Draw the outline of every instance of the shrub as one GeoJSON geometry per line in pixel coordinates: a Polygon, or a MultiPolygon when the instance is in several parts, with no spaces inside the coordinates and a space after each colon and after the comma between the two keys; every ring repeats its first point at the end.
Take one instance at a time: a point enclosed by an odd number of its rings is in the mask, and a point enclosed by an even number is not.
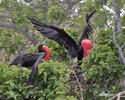
{"type": "MultiPolygon", "coordinates": [[[[0,99],[5,100],[3,99],[16,100],[22,99],[25,100],[29,99],[27,100],[64,100],[65,98],[69,99],[70,100],[70,96],[67,96],[66,98],[67,91],[67,90],[64,84],[67,81],[69,74],[70,71],[65,64],[58,62],[48,61],[50,62],[41,62],[43,63],[39,64],[38,69],[39,69],[36,75],[35,74],[34,84],[32,85],[27,85],[27,83],[31,70],[28,69],[23,67],[19,67],[12,65],[14,66],[9,67],[5,64],[4,63],[0,63],[0,85],[1,83],[0,90],[0,99]]],[[[75,98],[73,97],[71,96],[71,98],[75,98]]]]}
{"type": "MultiPolygon", "coordinates": [[[[89,93],[95,97],[100,98],[99,95],[105,93],[110,95],[107,95],[107,97],[112,96],[109,94],[113,94],[116,93],[120,90],[119,83],[120,79],[123,75],[123,72],[125,69],[124,65],[120,62],[118,55],[117,49],[115,47],[113,43],[112,36],[112,32],[109,28],[109,30],[101,29],[98,34],[99,35],[97,41],[96,40],[96,45],[94,45],[93,49],[89,54],[90,56],[86,59],[84,59],[84,66],[88,72],[84,77],[88,84],[84,89],[86,89],[85,91],[86,95],[87,93],[86,98],[89,93]]],[[[90,98],[90,95],[89,96],[90,98]]]]}

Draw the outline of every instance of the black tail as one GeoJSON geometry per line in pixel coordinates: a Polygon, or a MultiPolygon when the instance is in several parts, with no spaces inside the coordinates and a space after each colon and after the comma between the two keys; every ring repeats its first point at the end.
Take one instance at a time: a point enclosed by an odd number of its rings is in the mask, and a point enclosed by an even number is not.
{"type": "Polygon", "coordinates": [[[81,42],[83,39],[84,38],[88,38],[89,36],[92,32],[92,28],[90,24],[89,20],[93,15],[96,11],[97,10],[94,11],[90,14],[88,14],[86,15],[86,19],[85,28],[82,33],[79,41],[79,44],[81,44],[81,42]]]}

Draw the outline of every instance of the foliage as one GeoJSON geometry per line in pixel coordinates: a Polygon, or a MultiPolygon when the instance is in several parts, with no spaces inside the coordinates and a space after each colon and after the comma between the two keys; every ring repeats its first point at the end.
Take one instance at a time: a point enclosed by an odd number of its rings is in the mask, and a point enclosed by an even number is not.
{"type": "MultiPolygon", "coordinates": [[[[0,85],[0,98],[3,100],[3,99],[7,99],[11,100],[11,99],[15,100],[19,99],[42,100],[46,100],[44,99],[51,100],[63,100],[66,98],[68,99],[66,100],[70,100],[70,97],[68,96],[66,97],[67,90],[64,83],[67,81],[68,77],[70,71],[65,64],[57,62],[50,61],[48,62],[44,62],[39,65],[39,68],[38,72],[35,77],[34,84],[35,85],[27,85],[28,78],[31,71],[29,69],[22,67],[22,68],[15,66],[14,65],[9,67],[5,64],[4,63],[0,63],[0,78],[1,76],[0,85]]],[[[71,98],[74,98],[72,95],[71,98]]]]}
{"type": "Polygon", "coordinates": [[[23,35],[21,34],[18,35],[14,33],[14,31],[10,29],[0,29],[1,30],[0,37],[0,50],[4,50],[7,55],[15,54],[16,50],[17,51],[24,46],[24,41],[25,39],[23,35]],[[14,34],[16,35],[13,35],[14,34]]]}
{"type": "MultiPolygon", "coordinates": [[[[83,31],[85,22],[85,15],[95,10],[97,11],[92,18],[90,22],[94,26],[93,37],[93,42],[94,46],[92,51],[89,52],[88,58],[83,59],[83,63],[80,67],[86,70],[82,70],[82,74],[86,84],[85,86],[82,86],[83,91],[85,100],[105,100],[115,93],[120,91],[122,87],[119,87],[119,81],[123,74],[122,74],[125,69],[123,64],[121,63],[118,55],[118,51],[113,42],[112,36],[112,32],[111,27],[112,29],[114,15],[113,10],[113,5],[112,0],[0,0],[0,14],[9,14],[10,17],[0,17],[0,51],[1,49],[0,56],[0,62],[2,62],[1,58],[5,58],[5,63],[7,63],[6,57],[12,60],[12,56],[14,56],[21,50],[28,50],[28,52],[36,52],[39,44],[43,43],[43,41],[47,39],[37,32],[39,31],[35,31],[32,24],[26,17],[33,17],[38,20],[44,23],[58,25],[57,27],[62,28],[71,36],[78,42],[80,34],[83,31]],[[17,28],[14,29],[1,26],[1,21],[5,24],[13,25],[17,28]],[[35,40],[37,44],[34,45],[32,41],[35,40]],[[107,96],[104,95],[107,94],[107,96]]],[[[44,100],[45,98],[48,100],[76,100],[76,95],[67,95],[70,94],[66,87],[71,87],[67,82],[70,71],[67,67],[69,60],[66,49],[55,42],[48,39],[45,44],[50,48],[51,57],[49,62],[45,62],[40,63],[38,71],[35,76],[34,85],[28,86],[27,83],[31,70],[26,68],[14,66],[9,67],[4,63],[0,63],[0,99],[18,100],[23,98],[24,100],[28,99],[33,100],[44,100]]],[[[125,36],[125,30],[123,27],[123,33],[122,37],[116,35],[116,39],[120,46],[124,44],[125,36]]],[[[118,0],[119,7],[123,12],[125,0],[118,0]]],[[[74,91],[80,97],[78,85],[73,85],[74,91]]],[[[122,13],[121,16],[123,26],[125,26],[125,16],[122,13]]],[[[125,55],[125,48],[123,48],[123,52],[125,55]]]]}
{"type": "Polygon", "coordinates": [[[65,20],[66,16],[66,12],[64,11],[62,6],[60,5],[56,5],[51,7],[50,7],[47,14],[48,14],[48,22],[53,22],[55,20],[61,22],[63,22],[65,20]]]}
{"type": "MultiPolygon", "coordinates": [[[[109,94],[106,97],[110,97],[111,96],[110,94],[113,94],[118,92],[119,91],[120,91],[119,80],[122,76],[123,78],[123,73],[125,69],[124,65],[121,63],[120,62],[119,58],[117,57],[118,53],[116,52],[117,50],[114,45],[113,43],[112,36],[109,34],[112,34],[112,30],[111,29],[105,30],[106,29],[102,29],[96,34],[100,35],[97,37],[99,38],[95,45],[94,46],[93,50],[89,53],[90,57],[84,60],[84,66],[88,72],[84,77],[88,84],[85,89],[86,93],[86,95],[89,93],[99,99],[104,98],[105,96],[102,94],[109,94]],[[101,95],[102,95],[102,97],[98,96],[101,95]]],[[[90,95],[89,94],[87,98],[87,95],[86,97],[87,99],[90,95]]]]}

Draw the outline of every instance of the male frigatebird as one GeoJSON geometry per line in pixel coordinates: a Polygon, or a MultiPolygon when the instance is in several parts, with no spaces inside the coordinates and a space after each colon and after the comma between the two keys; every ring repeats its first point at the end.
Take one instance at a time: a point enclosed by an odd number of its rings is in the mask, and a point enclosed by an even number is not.
{"type": "Polygon", "coordinates": [[[59,45],[63,46],[67,49],[68,53],[71,57],[71,58],[75,58],[76,56],[78,59],[78,63],[79,61],[81,65],[82,58],[85,57],[83,58],[87,57],[87,51],[91,49],[92,48],[92,44],[90,40],[88,40],[88,38],[92,30],[92,28],[90,24],[89,20],[96,11],[95,11],[93,12],[92,13],[87,15],[86,18],[86,23],[85,28],[81,35],[81,37],[78,44],[77,43],[74,39],[67,34],[63,29],[60,29],[54,26],[45,24],[38,21],[33,18],[29,18],[28,16],[28,18],[34,25],[35,29],[39,31],[42,35],[52,40],[56,41],[59,45]]]}
{"type": "Polygon", "coordinates": [[[29,85],[32,84],[34,76],[35,73],[38,68],[38,65],[41,61],[43,57],[44,60],[48,60],[50,55],[50,52],[48,47],[44,45],[39,45],[38,48],[38,52],[34,53],[29,53],[22,55],[20,55],[14,59],[10,65],[10,66],[13,65],[19,65],[23,67],[32,67],[33,65],[32,71],[29,77],[28,83],[29,85]]]}
{"type": "Polygon", "coordinates": [[[43,45],[39,45],[38,48],[38,52],[34,53],[28,53],[23,55],[23,54],[18,56],[11,62],[10,66],[13,65],[19,65],[23,67],[30,67],[34,65],[34,64],[42,53],[43,57],[43,59],[48,60],[48,59],[50,55],[49,48],[47,46],[43,45]]]}

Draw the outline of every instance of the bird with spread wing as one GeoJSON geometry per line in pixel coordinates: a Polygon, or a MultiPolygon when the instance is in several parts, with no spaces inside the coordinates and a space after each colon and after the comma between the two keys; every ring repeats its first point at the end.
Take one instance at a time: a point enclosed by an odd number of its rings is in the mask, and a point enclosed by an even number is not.
{"type": "MultiPolygon", "coordinates": [[[[34,25],[35,29],[39,31],[41,34],[49,39],[56,41],[60,46],[64,46],[67,49],[68,53],[71,57],[72,58],[78,57],[76,58],[78,58],[78,62],[81,62],[82,60],[82,58],[86,58],[87,56],[87,51],[91,49],[92,49],[92,44],[90,40],[88,40],[90,33],[91,35],[92,28],[90,24],[90,21],[89,20],[93,15],[96,11],[91,12],[93,13],[87,15],[86,18],[85,28],[82,33],[78,44],[71,36],[70,36],[62,29],[58,28],[54,26],[45,24],[38,21],[33,18],[29,18],[28,16],[28,18],[32,23],[34,25]]],[[[80,64],[81,66],[81,63],[80,64]]]]}

